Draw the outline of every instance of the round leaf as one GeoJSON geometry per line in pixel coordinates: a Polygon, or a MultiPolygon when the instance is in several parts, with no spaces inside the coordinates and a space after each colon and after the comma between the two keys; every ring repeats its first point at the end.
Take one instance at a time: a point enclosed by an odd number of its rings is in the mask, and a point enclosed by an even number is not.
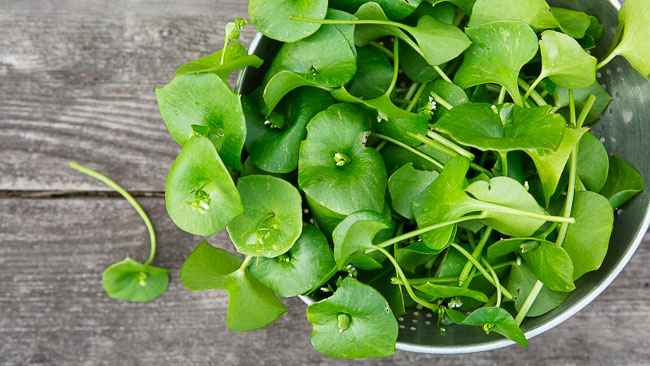
{"type": "MultiPolygon", "coordinates": [[[[508,281],[507,288],[513,295],[515,302],[515,310],[519,311],[523,305],[534,285],[537,280],[537,278],[526,262],[523,262],[519,265],[513,265],[510,274],[508,281]]],[[[569,292],[556,292],[551,290],[544,286],[539,293],[532,306],[527,314],[528,317],[535,317],[540,316],[554,309],[563,303],[569,295],[569,292]]]]}
{"type": "Polygon", "coordinates": [[[344,279],[334,295],[328,298],[307,307],[307,319],[313,326],[313,331],[311,337],[312,344],[317,351],[329,357],[348,358],[381,357],[392,355],[395,351],[395,345],[398,334],[398,324],[388,303],[377,290],[350,277],[344,279]]]}
{"type": "Polygon", "coordinates": [[[321,283],[332,271],[335,267],[333,255],[326,238],[317,228],[305,223],[301,235],[292,248],[285,254],[275,258],[259,258],[259,262],[253,263],[248,267],[253,277],[282,297],[290,297],[305,293],[321,283]]]}
{"type": "Polygon", "coordinates": [[[458,296],[468,297],[483,302],[488,302],[488,297],[483,292],[477,291],[461,287],[440,285],[431,283],[412,286],[417,290],[427,295],[422,297],[428,301],[434,301],[441,298],[450,298],[458,296]]]}
{"type": "Polygon", "coordinates": [[[408,219],[413,219],[412,201],[437,178],[439,174],[433,171],[423,171],[414,169],[412,164],[407,164],[402,167],[393,173],[388,181],[388,188],[391,198],[392,207],[399,214],[408,219]]]}
{"type": "MultiPolygon", "coordinates": [[[[393,20],[401,20],[405,18],[415,11],[422,0],[411,0],[407,1],[401,0],[374,0],[385,12],[388,17],[393,20]]],[[[330,7],[346,11],[346,12],[353,13],[357,11],[359,7],[368,2],[368,0],[330,0],[330,7]]]]}
{"type": "Polygon", "coordinates": [[[289,19],[290,16],[304,17],[308,18],[321,19],[325,18],[327,12],[328,0],[249,0],[248,12],[254,26],[265,35],[270,38],[285,42],[294,42],[304,38],[312,34],[318,30],[320,25],[315,23],[301,22],[289,19]]]}
{"type": "Polygon", "coordinates": [[[493,331],[509,338],[524,347],[527,347],[527,341],[524,334],[515,321],[515,319],[505,309],[494,307],[486,307],[477,309],[468,315],[461,312],[447,308],[447,314],[452,321],[457,324],[483,326],[487,333],[493,331]]]}
{"type": "Polygon", "coordinates": [[[349,258],[353,255],[361,251],[372,247],[374,238],[377,233],[382,230],[390,227],[390,223],[379,213],[371,211],[360,211],[352,214],[345,218],[335,229],[332,234],[334,246],[334,257],[339,270],[349,263],[349,258]]]}
{"type": "Polygon", "coordinates": [[[543,240],[539,240],[536,248],[529,251],[525,250],[522,254],[524,260],[528,263],[538,279],[547,287],[551,290],[559,292],[567,292],[572,291],[576,288],[573,282],[573,263],[571,258],[567,252],[561,247],[553,243],[543,240]]]}
{"type": "Polygon", "coordinates": [[[596,68],[597,60],[586,52],[575,39],[565,34],[554,31],[546,31],[542,33],[540,44],[542,59],[542,70],[539,78],[549,77],[556,84],[562,87],[573,89],[590,87],[596,80],[596,68]]]}
{"type": "Polygon", "coordinates": [[[598,192],[602,189],[606,182],[609,169],[609,161],[608,154],[602,142],[591,133],[586,133],[581,139],[579,143],[577,173],[584,185],[591,191],[598,192]]]}
{"type": "Polygon", "coordinates": [[[374,47],[367,46],[357,49],[357,72],[353,79],[345,87],[351,95],[367,100],[378,98],[384,94],[390,87],[393,75],[393,67],[386,57],[374,47]]]}
{"type": "Polygon", "coordinates": [[[308,199],[339,215],[348,215],[356,211],[367,210],[382,212],[386,187],[387,174],[379,153],[374,149],[365,147],[365,140],[370,129],[370,123],[363,111],[353,105],[343,104],[335,104],[314,117],[307,127],[308,134],[300,149],[298,182],[308,199]]]}
{"type": "MultiPolygon", "coordinates": [[[[454,82],[459,86],[465,89],[477,85],[489,83],[495,83],[504,86],[517,105],[522,105],[523,101],[517,83],[521,68],[536,56],[538,49],[538,39],[534,31],[525,23],[518,21],[505,21],[484,24],[471,27],[466,29],[467,34],[473,43],[465,53],[465,58],[454,78],[454,82]]],[[[510,13],[502,11],[502,5],[494,6],[501,13],[510,13]]]]}
{"type": "Polygon", "coordinates": [[[111,297],[116,299],[137,302],[147,302],[152,300],[163,294],[168,287],[169,281],[169,277],[168,270],[162,268],[144,265],[127,258],[112,265],[105,270],[102,276],[102,284],[107,294],[111,297]]]}
{"type": "Polygon", "coordinates": [[[623,5],[619,13],[619,28],[623,28],[622,40],[613,52],[613,55],[620,55],[625,57],[632,66],[643,76],[647,79],[650,74],[650,49],[647,45],[650,38],[650,28],[647,24],[647,20],[650,19],[650,3],[646,0],[627,0],[623,5]]]}
{"type": "Polygon", "coordinates": [[[183,230],[196,235],[209,236],[221,231],[225,226],[244,211],[239,194],[226,167],[221,160],[212,142],[205,137],[193,137],[187,142],[172,166],[166,181],[165,193],[166,207],[170,217],[175,224],[183,230]]]}
{"type": "Polygon", "coordinates": [[[592,21],[586,13],[569,9],[553,7],[552,12],[559,24],[561,30],[572,38],[579,39],[585,37],[585,34],[592,24],[592,21]]]}
{"type": "Polygon", "coordinates": [[[469,24],[470,27],[491,22],[512,20],[513,21],[524,21],[536,30],[559,27],[559,24],[545,0],[477,0],[474,5],[469,24]]]}
{"type": "Polygon", "coordinates": [[[600,193],[607,198],[613,207],[617,209],[637,194],[644,190],[644,179],[637,170],[624,160],[616,155],[611,157],[609,173],[605,184],[600,193]]]}
{"type": "Polygon", "coordinates": [[[200,134],[208,137],[214,144],[225,164],[241,171],[241,154],[246,135],[246,125],[240,99],[218,75],[211,73],[198,74],[192,74],[177,76],[168,84],[162,88],[156,88],[156,94],[161,115],[170,133],[179,144],[184,146],[191,137],[197,134],[192,126],[204,126],[200,134]]]}
{"type": "Polygon", "coordinates": [[[240,253],[251,256],[261,256],[272,258],[289,251],[300,235],[302,230],[302,208],[300,195],[295,187],[282,179],[267,175],[250,175],[239,179],[237,186],[241,196],[244,212],[230,223],[227,228],[231,239],[240,253]]]}

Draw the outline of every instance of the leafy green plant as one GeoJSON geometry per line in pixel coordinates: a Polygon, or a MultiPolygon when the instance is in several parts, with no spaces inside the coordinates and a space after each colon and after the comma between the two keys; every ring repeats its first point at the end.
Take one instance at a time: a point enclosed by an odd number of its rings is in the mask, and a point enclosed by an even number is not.
{"type": "MultiPolygon", "coordinates": [[[[174,80],[157,92],[161,114],[172,136],[183,147],[167,178],[166,198],[169,215],[181,229],[206,237],[227,228],[235,248],[244,258],[203,242],[185,259],[180,280],[191,290],[223,289],[229,293],[228,327],[247,332],[270,324],[287,310],[275,296],[310,296],[307,317],[313,326],[312,344],[321,354],[344,358],[379,357],[394,354],[399,328],[395,317],[415,306],[437,315],[439,324],[450,326],[478,326],[526,346],[527,340],[519,325],[528,317],[540,316],[558,307],[580,284],[579,277],[602,266],[608,247],[616,209],[644,189],[642,176],[619,156],[609,157],[604,145],[583,126],[595,122],[612,99],[596,80],[596,69],[618,54],[626,57],[643,74],[648,43],[642,43],[647,6],[641,0],[628,0],[621,13],[620,34],[609,58],[600,63],[586,52],[602,37],[603,27],[595,17],[570,9],[550,8],[545,0],[309,1],[254,1],[248,4],[252,22],[265,36],[280,41],[276,54],[262,61],[234,42],[246,21],[239,19],[227,26],[224,49],[180,67],[174,80]],[[263,61],[269,67],[255,91],[239,96],[227,85],[227,76],[241,66],[260,67],[263,61]]],[[[145,271],[131,262],[129,271],[145,271]]]]}

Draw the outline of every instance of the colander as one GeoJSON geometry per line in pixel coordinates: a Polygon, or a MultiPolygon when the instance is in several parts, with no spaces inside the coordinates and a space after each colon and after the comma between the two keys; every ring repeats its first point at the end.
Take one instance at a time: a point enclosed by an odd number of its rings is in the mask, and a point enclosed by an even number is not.
{"type": "MultiPolygon", "coordinates": [[[[617,57],[598,73],[598,80],[614,99],[599,121],[590,126],[592,133],[602,141],[610,153],[619,155],[639,170],[644,177],[647,187],[650,176],[650,160],[646,149],[650,140],[650,84],[621,57],[617,57]]],[[[600,269],[581,277],[576,283],[576,288],[561,306],[542,316],[525,320],[521,326],[528,339],[549,330],[568,319],[593,301],[616,277],[628,262],[642,241],[650,222],[649,189],[615,212],[616,219],[607,255],[600,269]]],[[[448,354],[468,353],[495,350],[515,343],[494,333],[486,335],[480,327],[446,326],[446,333],[438,330],[436,316],[430,310],[410,308],[404,315],[398,318],[399,330],[397,349],[419,353],[448,354]]],[[[548,0],[549,5],[583,11],[598,18],[606,31],[593,53],[600,61],[611,44],[618,22],[617,14],[622,2],[617,0],[548,0]]],[[[249,93],[259,86],[266,71],[264,67],[259,69],[247,68],[240,75],[237,85],[237,93],[249,93]]],[[[250,45],[249,53],[257,55],[265,60],[270,60],[280,44],[258,33],[250,45]]],[[[308,304],[314,301],[304,296],[300,298],[308,304]]]]}

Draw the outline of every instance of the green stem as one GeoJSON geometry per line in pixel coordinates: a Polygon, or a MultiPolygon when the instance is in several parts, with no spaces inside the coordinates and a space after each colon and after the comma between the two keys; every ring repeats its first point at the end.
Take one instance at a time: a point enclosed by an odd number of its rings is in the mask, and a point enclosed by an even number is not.
{"type": "Polygon", "coordinates": [[[413,97],[420,86],[420,83],[418,82],[414,82],[409,88],[404,98],[406,102],[411,102],[413,99],[413,97]]]}
{"type": "Polygon", "coordinates": [[[135,199],[127,191],[112,180],[105,176],[97,172],[72,161],[68,163],[70,167],[80,172],[96,179],[107,185],[116,191],[130,203],[143,220],[149,233],[151,246],[149,258],[147,260],[143,265],[148,266],[153,261],[156,250],[156,238],[153,226],[149,218],[146,213],[135,199]]]}
{"type": "Polygon", "coordinates": [[[544,74],[540,74],[538,78],[534,81],[532,85],[529,86],[523,98],[523,100],[526,100],[531,94],[539,84],[545,77],[545,75],[544,74]]]}
{"type": "Polygon", "coordinates": [[[396,85],[399,72],[399,39],[396,37],[394,37],[393,53],[394,55],[394,68],[393,75],[390,86],[386,92],[385,95],[390,96],[394,89],[396,85]]]}
{"type": "MultiPolygon", "coordinates": [[[[473,250],[472,255],[473,258],[478,259],[480,256],[493,230],[491,227],[487,227],[483,233],[479,242],[475,249],[473,250]]],[[[472,262],[467,261],[462,270],[459,276],[458,281],[458,286],[464,286],[472,268],[472,262]]]]}
{"type": "MultiPolygon", "coordinates": [[[[430,283],[453,283],[458,281],[457,277],[426,277],[424,278],[417,278],[408,280],[411,285],[416,285],[430,283]]],[[[493,266],[492,268],[496,271],[496,270],[514,265],[517,262],[513,261],[508,261],[493,266]]],[[[399,278],[393,277],[390,282],[395,285],[401,285],[403,284],[399,278]]],[[[470,276],[469,279],[472,279],[483,275],[479,273],[475,273],[470,276]]]]}
{"type": "Polygon", "coordinates": [[[368,44],[384,54],[385,55],[392,61],[394,58],[394,54],[388,49],[382,45],[375,41],[372,41],[368,43],[368,44]]]}
{"type": "Polygon", "coordinates": [[[382,150],[380,149],[384,149],[383,148],[387,143],[387,141],[383,140],[374,148],[378,151],[378,152],[382,150]]]}
{"type": "Polygon", "coordinates": [[[537,280],[534,285],[531,291],[528,295],[525,301],[515,319],[517,325],[521,325],[528,312],[534,303],[538,295],[542,289],[543,285],[541,281],[537,280]]]}
{"type": "Polygon", "coordinates": [[[547,215],[539,214],[531,212],[521,210],[487,202],[481,202],[483,209],[489,211],[515,215],[552,222],[568,223],[572,224],[575,223],[575,219],[570,217],[564,217],[547,215]]]}
{"type": "Polygon", "coordinates": [[[501,301],[501,291],[502,285],[501,287],[500,281],[495,271],[488,261],[482,258],[481,257],[481,262],[488,270],[493,277],[494,280],[497,285],[496,288],[497,291],[496,296],[496,307],[500,307],[501,301]]]}
{"type": "MultiPolygon", "coordinates": [[[[530,96],[533,100],[538,106],[543,106],[548,105],[548,104],[544,98],[530,85],[524,80],[521,78],[518,79],[518,84],[522,89],[527,90],[530,92],[530,96]]],[[[525,102],[525,97],[524,100],[525,102]]]]}
{"type": "MultiPolygon", "coordinates": [[[[428,232],[436,229],[455,224],[466,221],[473,220],[479,220],[485,218],[485,214],[481,214],[477,215],[473,215],[462,217],[458,219],[448,221],[432,225],[416,230],[402,234],[391,239],[385,241],[373,246],[374,247],[386,247],[393,244],[428,232]]],[[[372,249],[367,249],[366,253],[372,252],[372,249]]]]}
{"type": "Polygon", "coordinates": [[[409,282],[401,268],[394,257],[387,251],[383,247],[373,246],[373,248],[380,252],[389,259],[395,268],[397,275],[403,280],[403,285],[412,299],[417,303],[434,311],[438,309],[438,306],[423,300],[416,295],[413,291],[409,282]]]}
{"type": "Polygon", "coordinates": [[[617,56],[618,56],[617,53],[613,52],[611,52],[603,61],[597,64],[596,69],[598,70],[605,66],[617,56]]]}
{"type": "Polygon", "coordinates": [[[417,103],[427,86],[428,86],[429,82],[425,82],[421,84],[420,83],[419,87],[414,95],[411,99],[406,109],[406,111],[411,112],[415,107],[417,103]]]}
{"type": "Polygon", "coordinates": [[[220,65],[224,65],[223,64],[225,60],[226,49],[229,41],[228,42],[228,37],[226,36],[224,45],[221,56],[220,65]]]}
{"type": "Polygon", "coordinates": [[[480,263],[476,259],[472,257],[472,255],[459,245],[455,243],[451,243],[451,247],[457,250],[471,262],[481,273],[486,280],[496,287],[498,286],[501,287],[501,291],[503,294],[503,296],[510,300],[513,298],[509,291],[501,286],[500,283],[494,281],[492,277],[480,263]]]}
{"type": "Polygon", "coordinates": [[[408,135],[413,138],[451,157],[455,157],[459,155],[454,151],[438,142],[433,140],[428,139],[421,135],[417,134],[417,135],[407,131],[408,135]]]}
{"type": "Polygon", "coordinates": [[[498,153],[500,157],[501,161],[502,173],[502,175],[507,177],[508,175],[508,169],[507,152],[499,151],[498,153]]]}
{"type": "Polygon", "coordinates": [[[501,90],[500,90],[497,102],[497,105],[500,105],[504,103],[505,99],[506,91],[505,87],[501,86],[501,90]]]}
{"type": "Polygon", "coordinates": [[[576,124],[576,128],[581,128],[585,121],[588,116],[589,113],[593,107],[596,101],[596,96],[592,94],[593,95],[590,95],[585,104],[580,114],[577,119],[576,124]]]}
{"type": "Polygon", "coordinates": [[[577,126],[576,115],[576,111],[574,93],[573,89],[569,89],[569,100],[570,116],[570,120],[571,126],[575,127],[577,126]]]}
{"type": "Polygon", "coordinates": [[[438,66],[433,66],[434,70],[439,74],[442,79],[452,84],[454,83],[452,81],[445,72],[438,66]]]}
{"type": "Polygon", "coordinates": [[[454,108],[454,106],[443,98],[434,92],[432,91],[430,94],[436,102],[437,103],[443,106],[445,109],[450,110],[454,108]]]}
{"type": "Polygon", "coordinates": [[[442,170],[444,167],[444,165],[427,155],[418,150],[403,143],[397,140],[379,133],[373,132],[372,135],[381,139],[385,140],[394,144],[426,160],[437,167],[438,169],[442,170]]]}
{"type": "Polygon", "coordinates": [[[239,266],[238,271],[244,271],[252,259],[254,257],[250,256],[246,256],[240,267],[239,266]]]}

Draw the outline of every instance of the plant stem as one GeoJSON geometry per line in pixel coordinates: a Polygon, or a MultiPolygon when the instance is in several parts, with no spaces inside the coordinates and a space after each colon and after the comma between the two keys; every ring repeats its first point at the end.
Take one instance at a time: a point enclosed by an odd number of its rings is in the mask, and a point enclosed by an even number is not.
{"type": "Polygon", "coordinates": [[[531,291],[528,295],[525,301],[515,319],[517,325],[521,325],[526,315],[534,303],[538,295],[542,289],[543,285],[541,281],[537,280],[534,285],[531,291]]]}
{"type": "Polygon", "coordinates": [[[394,58],[394,54],[388,49],[382,45],[375,41],[372,41],[368,43],[368,44],[384,54],[385,55],[392,61],[394,58]]]}
{"type": "Polygon", "coordinates": [[[150,236],[150,256],[144,264],[146,267],[153,261],[156,250],[156,238],[153,226],[149,218],[146,213],[135,199],[127,191],[112,180],[102,174],[72,161],[68,163],[70,167],[80,172],[96,179],[107,185],[116,191],[129,202],[143,220],[150,236]]]}
{"type": "Polygon", "coordinates": [[[228,42],[228,38],[226,35],[224,46],[222,50],[221,56],[220,65],[224,65],[223,64],[225,60],[225,56],[227,47],[229,40],[228,42]]]}
{"type": "Polygon", "coordinates": [[[417,303],[434,311],[438,309],[438,306],[423,300],[416,295],[413,291],[409,282],[401,268],[393,256],[387,251],[383,247],[373,246],[373,248],[380,252],[389,259],[395,268],[397,275],[403,280],[403,285],[412,299],[417,303]]]}
{"type": "Polygon", "coordinates": [[[413,138],[451,157],[455,157],[459,155],[459,154],[447,147],[443,145],[437,141],[428,139],[421,135],[417,134],[417,135],[407,131],[408,135],[413,138]]]}
{"type": "Polygon", "coordinates": [[[443,98],[434,92],[431,92],[430,94],[436,102],[437,103],[443,106],[445,109],[450,110],[454,108],[454,106],[443,98]]]}
{"type": "MultiPolygon", "coordinates": [[[[429,277],[427,278],[417,278],[408,280],[411,285],[416,285],[430,283],[453,283],[458,281],[458,277],[429,277]]],[[[499,269],[507,267],[515,264],[515,261],[509,261],[498,264],[492,267],[495,271],[499,269]]],[[[395,285],[402,285],[403,283],[400,278],[392,277],[390,282],[395,285]]],[[[469,280],[479,276],[483,276],[479,272],[474,274],[470,275],[469,280]]]]}
{"type": "Polygon", "coordinates": [[[419,88],[420,87],[420,83],[416,82],[414,82],[409,88],[404,98],[406,102],[411,102],[414,96],[414,95],[419,88]]]}
{"type": "Polygon", "coordinates": [[[531,94],[539,84],[545,77],[545,76],[543,73],[539,75],[539,76],[533,83],[533,84],[528,87],[527,91],[524,96],[523,99],[526,100],[531,94]]]}
{"type": "Polygon", "coordinates": [[[386,95],[390,97],[390,95],[395,87],[396,85],[399,72],[399,39],[396,37],[394,37],[393,51],[394,57],[394,68],[393,75],[390,86],[387,90],[385,94],[386,95]]]}
{"type": "Polygon", "coordinates": [[[486,270],[477,260],[472,257],[472,255],[459,245],[455,243],[451,243],[451,247],[457,250],[469,260],[490,283],[496,287],[498,286],[501,287],[501,291],[503,294],[503,296],[510,300],[513,298],[509,291],[501,286],[500,283],[494,281],[492,277],[486,270]]]}
{"type": "Polygon", "coordinates": [[[382,151],[380,150],[384,148],[383,147],[387,144],[387,141],[386,140],[382,140],[375,148],[376,151],[382,151]]]}
{"type": "Polygon", "coordinates": [[[439,74],[442,79],[452,84],[453,84],[452,80],[448,77],[446,73],[438,66],[433,66],[434,70],[439,74]]]}
{"type": "Polygon", "coordinates": [[[596,69],[598,70],[605,66],[618,55],[614,52],[611,52],[603,61],[597,64],[596,69]]]}
{"type": "Polygon", "coordinates": [[[495,271],[486,259],[481,258],[481,262],[488,270],[493,277],[495,282],[499,285],[496,286],[497,291],[496,296],[496,307],[500,307],[501,301],[501,287],[500,281],[495,271]]]}
{"type": "Polygon", "coordinates": [[[499,95],[497,101],[497,105],[500,105],[504,103],[505,99],[506,91],[505,87],[501,86],[501,91],[500,89],[499,95]]]}
{"type": "Polygon", "coordinates": [[[574,93],[573,89],[569,89],[569,98],[570,118],[570,123],[574,128],[577,126],[576,115],[576,111],[574,93]]]}
{"type": "MultiPolygon", "coordinates": [[[[473,220],[479,220],[485,218],[485,214],[481,214],[477,215],[473,215],[462,217],[458,219],[448,221],[432,225],[416,230],[408,232],[385,241],[373,246],[374,247],[379,247],[383,248],[398,242],[423,234],[436,229],[455,224],[466,221],[473,220]]],[[[369,253],[373,251],[372,249],[367,249],[365,253],[369,253]]]]}
{"type": "Polygon", "coordinates": [[[240,267],[239,266],[238,271],[244,271],[252,259],[254,257],[250,256],[246,256],[240,267]]]}
{"type": "Polygon", "coordinates": [[[417,103],[427,86],[428,86],[429,82],[425,82],[420,84],[418,89],[411,99],[406,109],[406,111],[411,112],[415,107],[417,103]]]}
{"type": "Polygon", "coordinates": [[[374,136],[392,143],[426,160],[437,167],[438,169],[442,170],[444,167],[444,165],[427,155],[418,150],[403,143],[397,140],[379,133],[373,132],[372,135],[374,136]]]}
{"type": "Polygon", "coordinates": [[[487,202],[481,202],[484,210],[526,217],[547,221],[553,222],[568,223],[572,224],[575,223],[575,219],[570,217],[565,217],[546,215],[525,211],[500,205],[487,202]]]}
{"type": "MultiPolygon", "coordinates": [[[[491,227],[487,227],[483,233],[479,242],[475,249],[473,250],[472,255],[473,258],[478,259],[480,256],[493,230],[491,227]]],[[[472,262],[467,261],[462,270],[459,276],[458,281],[458,286],[464,286],[472,268],[472,262]]]]}
{"type": "Polygon", "coordinates": [[[502,174],[502,175],[507,177],[508,175],[508,169],[507,152],[504,152],[500,151],[498,152],[501,160],[502,174]]]}
{"type": "MultiPolygon", "coordinates": [[[[518,79],[518,84],[522,89],[530,91],[530,96],[533,100],[538,106],[543,106],[548,105],[548,104],[544,98],[530,85],[524,80],[521,78],[518,79]]],[[[524,102],[525,100],[527,98],[524,98],[524,102]]]]}
{"type": "Polygon", "coordinates": [[[591,94],[587,100],[580,114],[577,119],[576,124],[576,128],[581,128],[589,114],[595,103],[596,99],[595,95],[591,94]]]}

